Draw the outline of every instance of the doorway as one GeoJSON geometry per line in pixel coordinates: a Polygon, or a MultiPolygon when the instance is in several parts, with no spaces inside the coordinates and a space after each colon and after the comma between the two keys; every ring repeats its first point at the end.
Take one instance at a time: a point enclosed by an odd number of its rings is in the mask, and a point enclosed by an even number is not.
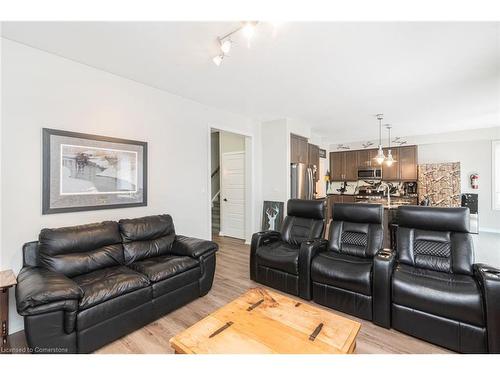
{"type": "Polygon", "coordinates": [[[247,185],[248,181],[247,170],[247,136],[211,128],[210,136],[211,158],[210,166],[211,178],[210,184],[211,190],[211,222],[212,238],[219,236],[225,236],[245,240],[247,236],[247,196],[248,190],[247,185]]]}

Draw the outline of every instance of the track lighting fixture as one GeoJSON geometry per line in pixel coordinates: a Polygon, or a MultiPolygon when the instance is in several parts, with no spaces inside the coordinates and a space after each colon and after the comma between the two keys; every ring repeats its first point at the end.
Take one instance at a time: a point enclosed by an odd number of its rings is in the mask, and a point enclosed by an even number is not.
{"type": "Polygon", "coordinates": [[[230,37],[241,30],[243,34],[247,40],[248,47],[250,47],[250,41],[254,34],[258,21],[247,21],[242,23],[239,27],[223,36],[217,38],[221,52],[218,56],[213,57],[213,61],[216,66],[220,66],[223,60],[229,53],[233,44],[233,42],[230,37]]]}
{"type": "Polygon", "coordinates": [[[220,66],[223,60],[225,55],[223,54],[221,54],[216,56],[212,59],[213,61],[216,66],[220,66]]]}
{"type": "Polygon", "coordinates": [[[230,50],[232,46],[232,41],[229,39],[227,39],[223,41],[221,40],[219,40],[221,50],[224,55],[228,55],[230,50]]]}

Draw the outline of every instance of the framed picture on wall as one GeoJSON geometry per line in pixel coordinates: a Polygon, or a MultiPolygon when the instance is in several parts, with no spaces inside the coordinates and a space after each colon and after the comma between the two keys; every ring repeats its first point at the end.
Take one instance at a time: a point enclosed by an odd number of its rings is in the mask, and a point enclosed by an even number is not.
{"type": "Polygon", "coordinates": [[[284,206],[284,202],[270,201],[264,201],[263,206],[262,226],[262,230],[273,230],[280,231],[283,222],[284,212],[283,214],[284,206]]]}
{"type": "Polygon", "coordinates": [[[147,143],[145,142],[43,128],[43,179],[42,214],[82,211],[142,206],[147,206],[147,143]]]}

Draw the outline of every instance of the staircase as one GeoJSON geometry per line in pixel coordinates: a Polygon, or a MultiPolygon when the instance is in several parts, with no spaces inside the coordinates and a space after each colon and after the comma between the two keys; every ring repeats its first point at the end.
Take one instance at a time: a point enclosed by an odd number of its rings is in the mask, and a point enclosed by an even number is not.
{"type": "Polygon", "coordinates": [[[212,234],[217,235],[219,235],[220,229],[220,200],[218,195],[217,197],[212,203],[212,234]]]}

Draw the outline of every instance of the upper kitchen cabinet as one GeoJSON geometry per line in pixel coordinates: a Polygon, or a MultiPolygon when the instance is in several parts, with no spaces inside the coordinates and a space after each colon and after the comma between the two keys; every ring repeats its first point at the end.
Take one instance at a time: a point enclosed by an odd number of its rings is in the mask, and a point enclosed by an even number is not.
{"type": "Polygon", "coordinates": [[[332,181],[353,181],[357,180],[358,158],[358,151],[347,151],[343,152],[330,152],[330,175],[332,181]]]}
{"type": "Polygon", "coordinates": [[[319,167],[320,165],[319,146],[311,144],[308,144],[308,164],[313,165],[316,167],[316,172],[314,176],[316,182],[317,181],[319,180],[319,167]]]}
{"type": "Polygon", "coordinates": [[[330,179],[333,181],[343,181],[345,172],[345,152],[330,152],[330,179]]]}
{"type": "Polygon", "coordinates": [[[345,154],[345,166],[344,179],[348,181],[356,181],[358,178],[357,170],[358,168],[358,151],[346,151],[345,154]]]}
{"type": "Polygon", "coordinates": [[[418,150],[417,146],[403,146],[399,148],[399,156],[400,178],[401,180],[410,181],[417,181],[417,174],[418,154],[418,150]]]}
{"type": "Polygon", "coordinates": [[[377,165],[374,159],[377,154],[377,150],[375,149],[366,149],[362,150],[358,150],[358,167],[364,168],[368,168],[377,166],[377,165]]]}
{"type": "Polygon", "coordinates": [[[303,163],[308,164],[308,158],[309,154],[308,145],[308,140],[305,138],[291,133],[290,144],[290,149],[291,163],[303,163]]]}
{"type": "MultiPolygon", "coordinates": [[[[385,161],[382,165],[382,179],[385,181],[393,181],[400,180],[400,168],[399,147],[392,147],[391,150],[392,156],[397,161],[388,167],[385,161]]],[[[388,148],[384,148],[384,153],[387,157],[388,152],[388,148]]]]}

